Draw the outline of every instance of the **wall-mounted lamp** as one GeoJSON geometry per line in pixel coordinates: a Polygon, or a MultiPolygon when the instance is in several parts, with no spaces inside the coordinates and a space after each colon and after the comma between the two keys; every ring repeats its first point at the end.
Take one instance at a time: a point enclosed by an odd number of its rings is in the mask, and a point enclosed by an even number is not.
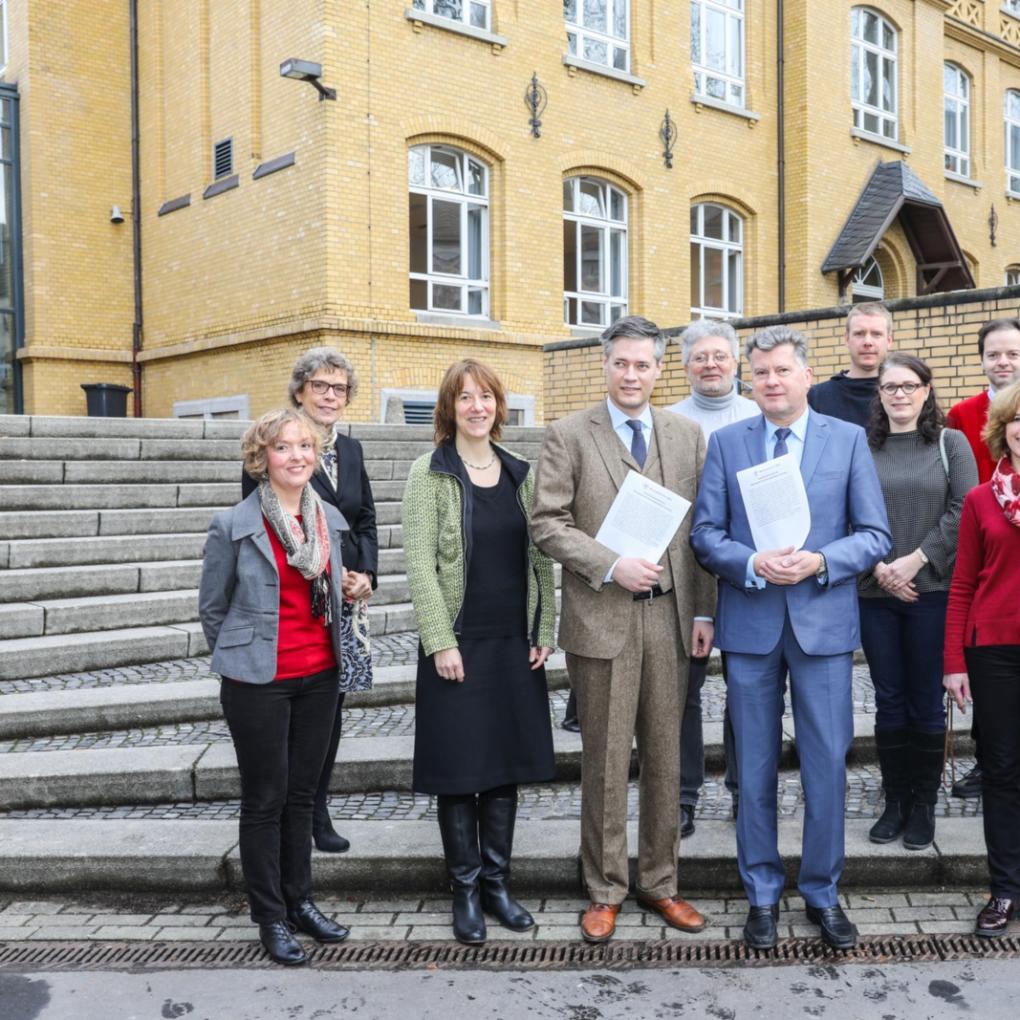
{"type": "Polygon", "coordinates": [[[541,137],[541,116],[547,106],[548,96],[546,89],[539,81],[535,71],[524,95],[524,101],[531,114],[529,121],[532,136],[536,138],[541,137]]]}
{"type": "Polygon", "coordinates": [[[117,224],[123,223],[125,218],[119,206],[115,204],[111,206],[110,219],[110,223],[117,224]]]}
{"type": "Polygon", "coordinates": [[[280,64],[280,76],[308,82],[314,86],[319,93],[319,99],[337,100],[337,93],[335,89],[323,86],[319,80],[322,75],[322,65],[318,63],[294,58],[289,58],[280,64]]]}
{"type": "Polygon", "coordinates": [[[678,129],[667,108],[659,131],[659,137],[664,147],[662,155],[665,167],[669,169],[673,167],[674,148],[678,135],[678,129]]]}

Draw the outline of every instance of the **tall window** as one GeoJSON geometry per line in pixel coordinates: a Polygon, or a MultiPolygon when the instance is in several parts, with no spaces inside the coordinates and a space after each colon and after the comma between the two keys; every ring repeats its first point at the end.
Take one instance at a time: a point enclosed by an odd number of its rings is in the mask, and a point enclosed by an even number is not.
{"type": "Polygon", "coordinates": [[[876,259],[872,256],[855,272],[851,284],[851,293],[853,302],[880,300],[884,298],[884,281],[880,267],[876,259]]]}
{"type": "Polygon", "coordinates": [[[572,177],[563,182],[564,211],[564,314],[567,325],[604,327],[627,314],[627,197],[622,191],[601,179],[589,177],[572,177]]]}
{"type": "Polygon", "coordinates": [[[424,145],[409,149],[410,308],[419,310],[480,316],[489,315],[488,250],[488,213],[489,171],[483,163],[461,150],[439,145],[424,145]]]}
{"type": "Polygon", "coordinates": [[[696,94],[740,106],[745,105],[744,57],[744,0],[691,0],[691,49],[696,94]]]}
{"type": "Polygon", "coordinates": [[[413,0],[413,8],[484,30],[490,30],[490,16],[491,0],[413,0]]]}
{"type": "Polygon", "coordinates": [[[1005,95],[1005,142],[1007,185],[1007,190],[1012,194],[1020,195],[1020,91],[1014,90],[1008,90],[1005,95]]]}
{"type": "Polygon", "coordinates": [[[570,54],[591,62],[605,65],[621,71],[629,71],[629,0],[563,0],[564,17],[566,25],[568,48],[570,54]]]}
{"type": "Polygon", "coordinates": [[[893,26],[877,13],[867,8],[855,7],[851,13],[852,46],[851,85],[854,126],[866,132],[894,140],[898,137],[897,118],[897,34],[893,26]]]}
{"type": "Polygon", "coordinates": [[[1005,286],[1015,286],[1020,285],[1020,265],[1014,265],[1007,267],[1005,274],[1005,286]]]}
{"type": "Polygon", "coordinates": [[[964,176],[970,176],[970,80],[967,74],[955,64],[944,63],[944,160],[945,170],[964,176]]]}
{"type": "Polygon", "coordinates": [[[691,313],[728,316],[741,315],[743,308],[743,285],[742,268],[743,246],[743,222],[740,216],[724,207],[711,202],[692,207],[690,252],[691,264],[691,313]]]}
{"type": "Polygon", "coordinates": [[[0,71],[3,71],[6,67],[8,59],[7,20],[7,0],[0,0],[0,71]]]}

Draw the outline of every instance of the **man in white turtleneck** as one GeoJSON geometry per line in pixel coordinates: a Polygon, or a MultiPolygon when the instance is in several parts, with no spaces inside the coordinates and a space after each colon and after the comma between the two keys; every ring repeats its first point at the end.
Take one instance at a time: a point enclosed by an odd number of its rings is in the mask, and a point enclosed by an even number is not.
{"type": "MultiPolygon", "coordinates": [[[[735,331],[728,323],[710,319],[702,319],[691,324],[679,338],[682,359],[691,388],[691,396],[665,409],[690,418],[700,425],[707,439],[714,430],[737,421],[755,416],[760,412],[755,402],[740,395],[736,374],[739,362],[739,343],[735,331]]],[[[687,696],[681,727],[681,838],[691,835],[695,829],[694,816],[700,789],[704,781],[704,751],[701,698],[701,690],[705,679],[707,660],[692,659],[690,663],[687,696]]],[[[724,719],[724,747],[726,762],[725,784],[733,799],[733,816],[737,810],[737,768],[732,729],[727,715],[724,719]]]]}

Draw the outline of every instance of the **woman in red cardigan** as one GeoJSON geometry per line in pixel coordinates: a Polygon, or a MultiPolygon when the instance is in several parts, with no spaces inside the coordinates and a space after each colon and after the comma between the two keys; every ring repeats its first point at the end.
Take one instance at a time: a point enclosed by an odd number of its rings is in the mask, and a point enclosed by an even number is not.
{"type": "Polygon", "coordinates": [[[962,513],[956,563],[948,601],[944,656],[944,685],[962,711],[971,699],[982,738],[984,819],[991,897],[976,919],[976,935],[991,937],[1005,936],[1009,922],[1020,907],[1020,743],[1016,735],[1020,730],[1020,381],[997,394],[991,404],[983,437],[996,464],[991,480],[973,489],[966,497],[962,513]]]}

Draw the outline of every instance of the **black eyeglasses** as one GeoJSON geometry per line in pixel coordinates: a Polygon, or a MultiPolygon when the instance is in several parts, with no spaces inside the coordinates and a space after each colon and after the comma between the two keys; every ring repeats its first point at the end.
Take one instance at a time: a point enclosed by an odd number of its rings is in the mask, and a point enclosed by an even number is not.
{"type": "Polygon", "coordinates": [[[322,395],[331,389],[337,397],[342,397],[346,395],[349,388],[347,384],[331,384],[322,380],[309,380],[307,384],[315,394],[322,395]]]}
{"type": "Polygon", "coordinates": [[[894,395],[899,389],[906,395],[912,395],[924,386],[920,383],[904,382],[906,383],[887,383],[881,384],[878,388],[884,394],[890,396],[894,395]]]}

